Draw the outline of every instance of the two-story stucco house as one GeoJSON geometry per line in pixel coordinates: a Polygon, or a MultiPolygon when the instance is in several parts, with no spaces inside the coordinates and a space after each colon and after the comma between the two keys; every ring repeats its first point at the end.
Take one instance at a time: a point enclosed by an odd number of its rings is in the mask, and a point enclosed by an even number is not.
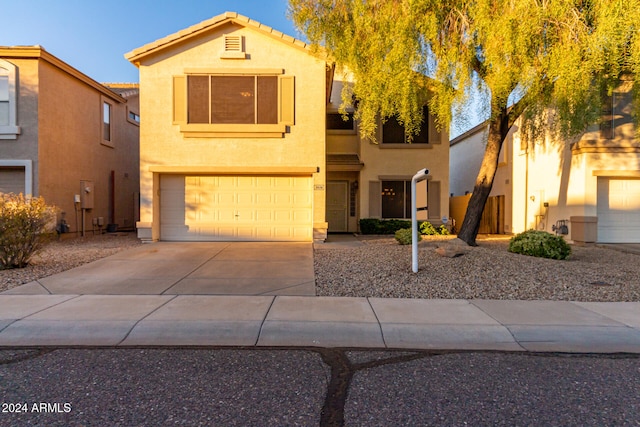
{"type": "MultiPolygon", "coordinates": [[[[574,242],[625,243],[640,243],[640,143],[637,138],[637,129],[631,118],[632,81],[623,79],[619,86],[605,102],[601,123],[589,127],[585,133],[570,141],[551,138],[526,142],[518,129],[518,123],[511,129],[500,154],[500,160],[491,195],[501,202],[502,208],[494,210],[500,214],[486,219],[501,223],[506,233],[518,233],[531,228],[561,233],[574,242]]],[[[482,124],[451,141],[451,193],[457,198],[472,190],[481,161],[488,130],[486,124],[482,124]]]]}
{"type": "Polygon", "coordinates": [[[386,138],[381,134],[381,144],[360,141],[355,123],[337,117],[341,81],[334,81],[335,67],[312,53],[306,44],[241,15],[228,12],[134,50],[124,56],[140,69],[142,123],[140,155],[141,194],[141,220],[138,224],[138,235],[144,241],[166,240],[323,241],[329,231],[356,232],[359,218],[370,217],[406,218],[409,195],[407,183],[415,172],[425,167],[432,169],[429,198],[434,202],[428,216],[439,219],[448,212],[448,136],[427,129],[421,144],[405,144],[402,126],[389,124],[386,138]]]}
{"type": "Polygon", "coordinates": [[[58,221],[59,230],[65,232],[79,232],[90,230],[105,230],[108,226],[133,229],[138,216],[139,170],[139,118],[137,85],[115,85],[113,89],[97,82],[38,46],[0,47],[0,193],[21,193],[44,197],[46,202],[59,208],[58,221]],[[60,227],[63,219],[67,226],[60,227]]]}

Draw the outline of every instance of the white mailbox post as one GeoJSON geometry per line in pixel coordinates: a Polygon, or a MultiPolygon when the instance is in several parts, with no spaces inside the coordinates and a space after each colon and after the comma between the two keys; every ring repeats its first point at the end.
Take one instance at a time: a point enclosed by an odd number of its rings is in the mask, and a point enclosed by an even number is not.
{"type": "Polygon", "coordinates": [[[417,172],[413,177],[411,181],[411,199],[412,243],[412,271],[416,274],[418,271],[418,236],[417,215],[416,186],[417,182],[422,181],[427,179],[429,175],[429,170],[425,168],[417,172]]]}

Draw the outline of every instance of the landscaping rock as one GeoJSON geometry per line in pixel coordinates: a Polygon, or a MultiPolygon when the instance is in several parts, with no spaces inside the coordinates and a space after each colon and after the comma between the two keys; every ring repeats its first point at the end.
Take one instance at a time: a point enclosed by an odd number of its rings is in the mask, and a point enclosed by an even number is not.
{"type": "Polygon", "coordinates": [[[439,242],[435,251],[439,255],[443,257],[455,258],[466,254],[472,249],[465,242],[460,239],[456,238],[445,242],[439,242]]]}

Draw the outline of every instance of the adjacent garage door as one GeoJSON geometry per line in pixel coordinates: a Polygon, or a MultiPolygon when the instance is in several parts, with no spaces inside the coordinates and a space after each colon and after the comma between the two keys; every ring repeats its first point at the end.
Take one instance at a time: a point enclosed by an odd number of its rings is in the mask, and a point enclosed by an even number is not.
{"type": "Polygon", "coordinates": [[[598,177],[598,199],[597,203],[598,225],[598,241],[602,243],[640,243],[640,179],[625,179],[598,177]]]}
{"type": "Polygon", "coordinates": [[[17,194],[25,192],[25,171],[24,167],[0,167],[0,193],[13,193],[17,194]]]}
{"type": "Polygon", "coordinates": [[[176,241],[311,241],[313,230],[313,184],[312,177],[292,176],[198,176],[160,175],[160,210],[161,240],[176,241]]]}

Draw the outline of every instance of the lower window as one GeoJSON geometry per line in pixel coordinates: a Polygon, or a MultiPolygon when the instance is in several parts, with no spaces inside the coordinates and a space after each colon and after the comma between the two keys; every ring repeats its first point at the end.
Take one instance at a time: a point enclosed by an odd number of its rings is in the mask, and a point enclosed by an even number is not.
{"type": "Polygon", "coordinates": [[[382,218],[406,219],[411,218],[411,198],[410,181],[381,181],[381,194],[382,218]]]}

